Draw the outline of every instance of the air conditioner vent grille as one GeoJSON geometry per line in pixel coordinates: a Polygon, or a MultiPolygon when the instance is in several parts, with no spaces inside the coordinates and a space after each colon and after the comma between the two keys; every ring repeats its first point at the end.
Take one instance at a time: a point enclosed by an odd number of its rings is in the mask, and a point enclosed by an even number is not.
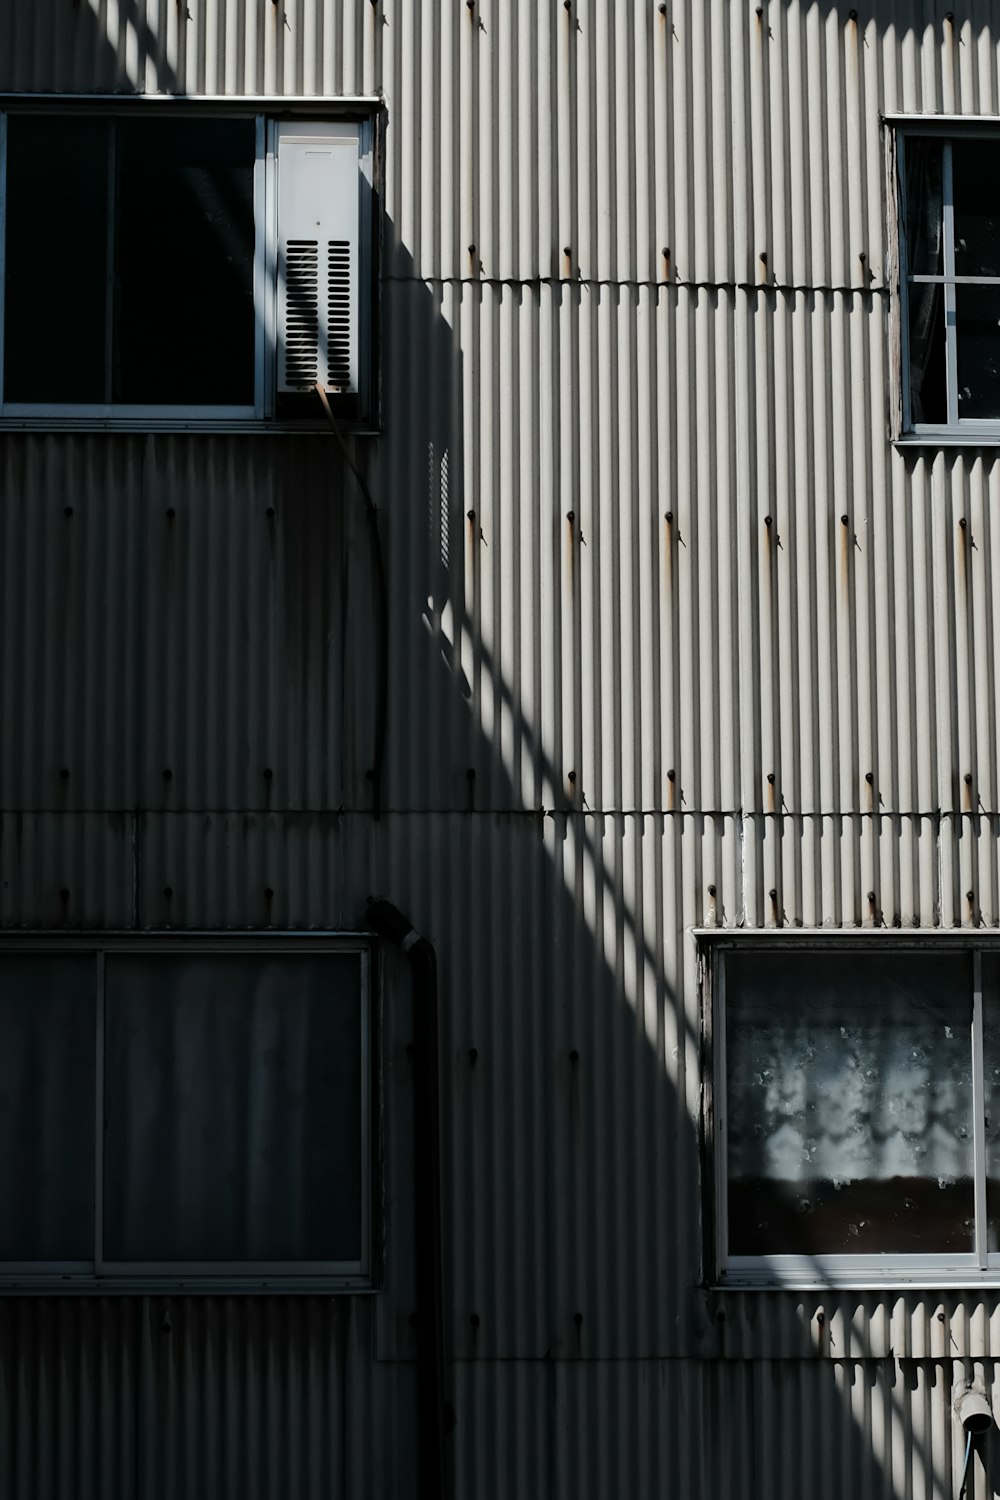
{"type": "Polygon", "coordinates": [[[318,379],[319,307],[319,251],[317,241],[289,240],[286,245],[284,275],[285,301],[285,383],[291,387],[311,387],[318,379]]]}
{"type": "Polygon", "coordinates": [[[328,245],[328,383],[334,387],[349,388],[351,384],[351,246],[347,241],[330,241],[328,245]]]}

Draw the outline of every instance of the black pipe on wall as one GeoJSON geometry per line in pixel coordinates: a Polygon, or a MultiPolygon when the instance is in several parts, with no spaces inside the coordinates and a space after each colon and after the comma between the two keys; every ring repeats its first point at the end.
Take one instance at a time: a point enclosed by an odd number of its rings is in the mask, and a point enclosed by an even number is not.
{"type": "Polygon", "coordinates": [[[438,983],[436,953],[431,943],[420,935],[397,907],[381,898],[370,903],[365,916],[369,927],[381,938],[398,946],[409,959],[413,978],[415,1244],[417,1313],[419,1494],[422,1500],[446,1500],[444,1449],[445,1429],[440,1150],[439,1145],[438,983]]]}

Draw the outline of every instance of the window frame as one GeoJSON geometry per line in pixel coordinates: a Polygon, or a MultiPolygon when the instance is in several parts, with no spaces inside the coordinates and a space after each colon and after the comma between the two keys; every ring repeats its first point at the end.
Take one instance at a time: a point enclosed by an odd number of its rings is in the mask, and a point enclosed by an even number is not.
{"type": "Polygon", "coordinates": [[[89,1262],[0,1261],[0,1295],[44,1291],[109,1293],[162,1291],[266,1293],[291,1292],[369,1292],[377,1289],[376,1233],[375,1214],[379,1136],[380,1073],[378,1064],[379,970],[377,944],[369,935],[352,933],[148,933],[6,933],[0,941],[0,954],[93,955],[95,960],[94,1023],[95,1067],[94,1096],[94,1260],[89,1262]],[[360,1199],[360,1257],[354,1261],[170,1261],[112,1262],[103,1257],[103,1187],[105,1152],[97,1149],[104,1138],[105,957],[119,954],[164,955],[230,954],[286,957],[302,953],[357,956],[359,961],[361,1194],[360,1199]]]}
{"type": "Polygon", "coordinates": [[[902,1287],[929,1289],[971,1284],[982,1287],[1000,1288],[1000,1252],[987,1252],[986,1162],[982,960],[984,953],[1000,954],[1000,935],[981,936],[962,930],[889,934],[862,930],[798,929],[793,933],[778,928],[721,932],[717,929],[699,929],[695,933],[699,954],[703,1064],[702,1102],[704,1249],[709,1284],[719,1288],[815,1290],[826,1288],[878,1289],[902,1287]],[[728,1219],[725,954],[740,950],[819,954],[823,952],[941,952],[944,947],[966,951],[972,960],[972,1016],[970,1046],[974,1205],[974,1250],[968,1253],[849,1255],[805,1255],[787,1254],[736,1256],[728,1253],[728,1219]]]}
{"type": "Polygon", "coordinates": [[[958,415],[956,300],[955,287],[961,285],[1000,286],[1000,277],[964,277],[955,275],[951,147],[956,140],[984,139],[1000,144],[1000,118],[981,116],[939,115],[886,115],[882,119],[893,135],[895,158],[894,201],[898,270],[901,430],[896,439],[901,446],[981,446],[1000,445],[1000,419],[962,418],[958,415]],[[942,193],[943,239],[941,276],[921,275],[913,279],[923,284],[935,283],[943,286],[945,329],[945,379],[949,417],[946,423],[921,423],[913,422],[910,391],[909,329],[910,279],[907,256],[905,157],[907,137],[942,139],[946,147],[942,164],[942,193]]]}
{"type": "Polygon", "coordinates": [[[359,377],[357,397],[329,396],[331,405],[342,425],[359,435],[381,432],[378,342],[380,328],[381,184],[385,119],[384,101],[376,96],[347,96],[331,99],[302,96],[163,96],[0,94],[0,430],[51,430],[279,432],[329,431],[324,412],[305,417],[277,415],[278,313],[277,128],[288,121],[357,125],[359,133],[359,202],[367,198],[372,212],[359,211],[359,307],[358,330],[359,377]],[[13,113],[24,115],[127,117],[245,118],[255,122],[254,199],[254,400],[252,405],[15,403],[4,402],[7,120],[13,113]]]}

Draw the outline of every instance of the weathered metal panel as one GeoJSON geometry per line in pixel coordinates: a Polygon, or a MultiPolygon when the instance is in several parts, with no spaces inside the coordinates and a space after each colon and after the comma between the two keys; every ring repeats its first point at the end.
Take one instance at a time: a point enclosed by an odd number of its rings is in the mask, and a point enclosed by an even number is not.
{"type": "Polygon", "coordinates": [[[370,1302],[324,1298],[221,1298],[207,1297],[79,1298],[70,1296],[0,1301],[0,1490],[12,1500],[44,1500],[197,1497],[293,1495],[328,1500],[361,1492],[409,1495],[413,1449],[413,1366],[380,1370],[372,1364],[370,1302]],[[403,1462],[380,1452],[387,1429],[397,1433],[403,1462]],[[374,1416],[372,1408],[391,1395],[392,1416],[374,1416]]]}
{"type": "MultiPolygon", "coordinates": [[[[399,901],[437,945],[441,965],[446,1314],[458,1493],[941,1497],[957,1489],[952,1361],[1000,1355],[1000,1315],[993,1293],[705,1293],[698,1154],[702,1066],[695,927],[1000,927],[994,525],[1000,466],[988,453],[905,454],[889,446],[890,338],[881,110],[997,111],[1000,5],[976,0],[953,16],[936,0],[860,9],[792,0],[542,4],[190,0],[19,0],[0,9],[0,88],[385,97],[388,109],[383,438],[358,447],[380,510],[390,576],[390,729],[384,818],[370,818],[374,635],[362,503],[328,439],[4,436],[0,453],[2,715],[0,920],[10,926],[355,927],[375,891],[399,901]]],[[[64,1302],[0,1305],[3,1453],[15,1495],[104,1494],[412,1494],[415,1435],[408,972],[390,959],[383,1002],[386,1287],[372,1302],[64,1302]]]]}
{"type": "Polygon", "coordinates": [[[344,801],[342,619],[348,591],[342,539],[343,467],[329,439],[278,441],[218,437],[6,435],[0,441],[0,555],[4,572],[0,604],[0,704],[5,730],[0,769],[0,805],[10,808],[64,810],[330,808],[344,801]]]}
{"type": "Polygon", "coordinates": [[[512,5],[503,0],[450,3],[292,0],[249,6],[226,0],[179,6],[164,0],[11,0],[0,17],[0,89],[23,91],[337,95],[385,92],[392,113],[388,211],[423,276],[718,283],[774,281],[787,286],[864,287],[883,278],[880,110],[993,112],[999,94],[995,4],[981,0],[953,19],[943,4],[910,3],[868,16],[836,3],[825,7],[774,0],[762,7],[723,0],[677,0],[662,11],[654,0],[624,7],[600,0],[512,5]]]}
{"type": "Polygon", "coordinates": [[[0,928],[128,928],[135,918],[135,823],[131,815],[115,812],[95,813],[0,811],[0,928]]]}

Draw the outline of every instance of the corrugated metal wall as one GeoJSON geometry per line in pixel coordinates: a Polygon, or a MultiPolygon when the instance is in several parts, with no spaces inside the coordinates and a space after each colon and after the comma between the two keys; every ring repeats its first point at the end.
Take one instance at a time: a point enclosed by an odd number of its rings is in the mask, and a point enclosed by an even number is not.
{"type": "MultiPolygon", "coordinates": [[[[1000,111],[1000,3],[818,0],[342,0],[10,0],[0,7],[0,90],[383,95],[388,109],[382,438],[359,444],[388,546],[392,690],[385,816],[369,817],[373,717],[369,560],[359,498],[331,443],[318,439],[4,435],[0,440],[0,923],[9,926],[355,927],[373,890],[391,895],[436,942],[441,960],[445,1272],[455,1494],[945,1497],[957,1488],[950,1387],[966,1372],[992,1384],[1000,1343],[1000,1294],[716,1294],[701,1292],[699,1006],[693,925],[1000,926],[999,620],[992,558],[1000,464],[990,453],[907,453],[891,448],[891,255],[881,111],[1000,111]]],[[[406,975],[390,958],[385,999],[387,1286],[373,1301],[222,1301],[5,1303],[0,1309],[0,1486],[13,1495],[332,1494],[412,1494],[415,1452],[406,975]]]]}

